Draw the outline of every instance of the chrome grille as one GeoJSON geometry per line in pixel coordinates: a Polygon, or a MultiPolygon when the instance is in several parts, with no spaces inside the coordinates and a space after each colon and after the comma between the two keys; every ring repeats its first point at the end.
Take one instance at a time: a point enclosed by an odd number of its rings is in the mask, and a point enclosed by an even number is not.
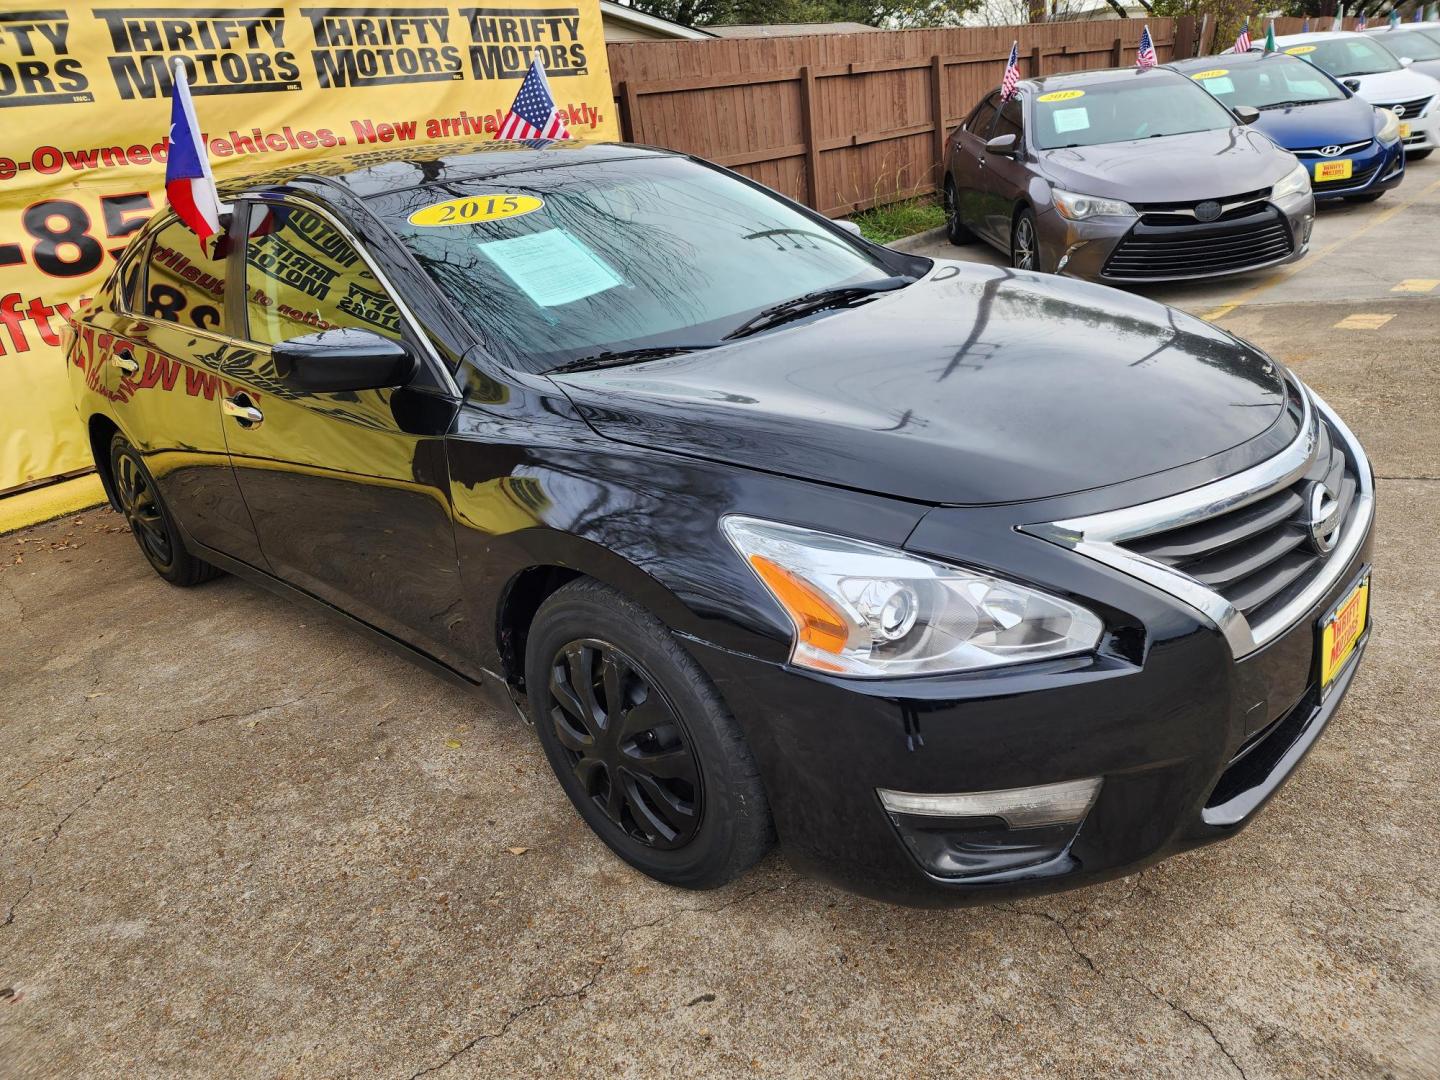
{"type": "Polygon", "coordinates": [[[1403,113],[1396,113],[1397,117],[1402,120],[1413,119],[1420,116],[1433,97],[1433,95],[1406,101],[1378,104],[1373,107],[1381,110],[1393,112],[1399,107],[1403,107],[1403,113]]]}
{"type": "Polygon", "coordinates": [[[1326,595],[1365,543],[1373,518],[1374,496],[1370,468],[1362,447],[1342,421],[1316,396],[1293,383],[1286,384],[1293,407],[1303,410],[1295,440],[1279,454],[1245,471],[1157,501],[1081,517],[1023,526],[1022,530],[1127,573],[1191,605],[1219,627],[1237,658],[1250,654],[1288,629],[1326,595]],[[1294,536],[1298,508],[1295,499],[1317,478],[1334,481],[1338,467],[1339,484],[1335,494],[1345,502],[1333,549],[1324,557],[1294,536]]]}
{"type": "Polygon", "coordinates": [[[1367,139],[1359,142],[1341,145],[1337,153],[1327,155],[1322,153],[1323,147],[1301,148],[1294,149],[1290,151],[1299,157],[1338,158],[1368,147],[1372,140],[1367,139]]]}
{"type": "Polygon", "coordinates": [[[1328,557],[1310,544],[1307,515],[1309,487],[1318,480],[1337,496],[1342,530],[1356,507],[1358,477],[1328,423],[1320,422],[1315,454],[1309,467],[1297,480],[1241,507],[1180,528],[1154,533],[1126,542],[1122,546],[1143,557],[1164,564],[1220,594],[1252,624],[1263,620],[1320,571],[1328,557]]]}

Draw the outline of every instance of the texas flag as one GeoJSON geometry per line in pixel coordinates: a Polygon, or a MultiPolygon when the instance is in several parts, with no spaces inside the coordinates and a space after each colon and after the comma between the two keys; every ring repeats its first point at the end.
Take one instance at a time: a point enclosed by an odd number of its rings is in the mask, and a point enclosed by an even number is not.
{"type": "Polygon", "coordinates": [[[174,64],[171,120],[166,175],[167,199],[179,218],[203,241],[220,230],[220,215],[227,209],[220,201],[209,166],[207,152],[199,130],[183,64],[178,58],[174,64]]]}

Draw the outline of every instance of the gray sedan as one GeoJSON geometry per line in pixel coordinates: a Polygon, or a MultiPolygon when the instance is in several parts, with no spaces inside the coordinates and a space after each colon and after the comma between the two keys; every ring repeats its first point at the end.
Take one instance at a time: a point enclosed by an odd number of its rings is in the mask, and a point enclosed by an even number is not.
{"type": "Polygon", "coordinates": [[[1294,156],[1248,125],[1259,115],[1251,108],[1227,109],[1187,77],[1159,68],[1071,73],[1020,82],[1016,95],[1002,104],[998,90],[983,100],[949,140],[944,184],[950,241],[960,245],[979,237],[1010,255],[1012,266],[1121,284],[1219,276],[1295,261],[1307,252],[1315,209],[1308,172],[1294,156]]]}

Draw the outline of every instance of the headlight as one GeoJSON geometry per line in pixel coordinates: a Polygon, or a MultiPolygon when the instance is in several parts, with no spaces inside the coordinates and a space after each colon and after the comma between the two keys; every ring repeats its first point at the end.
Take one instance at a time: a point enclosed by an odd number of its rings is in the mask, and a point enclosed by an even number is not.
{"type": "Polygon", "coordinates": [[[1400,122],[1398,118],[1392,111],[1378,108],[1375,111],[1382,122],[1376,137],[1380,142],[1388,144],[1398,142],[1400,138],[1400,122]]]}
{"type": "Polygon", "coordinates": [[[1094,613],[1059,598],[981,572],[943,564],[870,543],[748,517],[728,516],[721,522],[724,533],[790,618],[795,630],[791,661],[799,666],[832,673],[873,678],[964,671],[1091,651],[1099,641],[1103,624],[1094,613]]]}
{"type": "Polygon", "coordinates": [[[1123,201],[1074,193],[1052,187],[1052,196],[1057,210],[1062,216],[1072,220],[1084,220],[1089,218],[1102,216],[1133,218],[1138,216],[1133,206],[1123,201]]]}
{"type": "Polygon", "coordinates": [[[1289,173],[1274,185],[1271,192],[1272,201],[1298,194],[1308,194],[1311,190],[1311,184],[1309,172],[1305,165],[1299,164],[1289,173]]]}

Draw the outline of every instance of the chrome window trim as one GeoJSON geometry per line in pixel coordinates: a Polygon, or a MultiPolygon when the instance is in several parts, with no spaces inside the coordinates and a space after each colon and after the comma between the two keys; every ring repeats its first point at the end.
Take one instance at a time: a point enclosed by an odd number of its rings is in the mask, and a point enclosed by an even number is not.
{"type": "Polygon", "coordinates": [[[1197,609],[1221,630],[1237,659],[1255,651],[1288,629],[1334,585],[1363,543],[1374,516],[1374,492],[1369,461],[1354,434],[1316,393],[1301,387],[1305,408],[1300,435],[1280,453],[1252,468],[1195,489],[1153,502],[1082,517],[1018,527],[1022,531],[1082,554],[1158,588],[1197,609]],[[1176,570],[1119,546],[1125,541],[1201,521],[1252,503],[1298,480],[1310,466],[1317,448],[1319,415],[1332,425],[1357,474],[1354,513],[1323,568],[1288,604],[1254,626],[1225,597],[1176,570]]]}
{"type": "MultiPolygon", "coordinates": [[[[235,201],[284,204],[295,203],[316,214],[333,226],[352,247],[396,306],[415,340],[421,344],[424,358],[440,377],[441,386],[458,401],[464,396],[451,371],[439,356],[429,338],[407,304],[361,241],[322,203],[294,193],[276,194],[265,192],[245,192],[235,196],[235,201]]],[[[253,347],[269,350],[271,346],[249,339],[247,318],[246,337],[238,339],[253,347]]]]}

